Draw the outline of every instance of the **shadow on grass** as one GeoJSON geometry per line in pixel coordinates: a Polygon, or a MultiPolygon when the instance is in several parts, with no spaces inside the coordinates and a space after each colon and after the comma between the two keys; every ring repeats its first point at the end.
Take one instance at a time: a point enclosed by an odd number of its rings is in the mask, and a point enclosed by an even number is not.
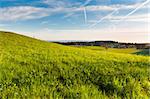
{"type": "Polygon", "coordinates": [[[138,52],[132,53],[133,54],[146,56],[150,56],[150,49],[144,49],[138,52]]]}

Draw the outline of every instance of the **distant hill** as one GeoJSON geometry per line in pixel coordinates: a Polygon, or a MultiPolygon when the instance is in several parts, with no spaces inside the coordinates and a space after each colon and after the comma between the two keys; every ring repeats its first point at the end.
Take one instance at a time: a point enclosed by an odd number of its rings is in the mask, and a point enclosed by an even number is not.
{"type": "Polygon", "coordinates": [[[82,46],[99,46],[111,48],[129,48],[144,49],[150,49],[150,44],[148,43],[124,43],[113,41],[72,41],[66,42],[68,41],[64,42],[60,42],[62,41],[58,42],[54,42],[56,43],[66,45],[82,46]]]}
{"type": "Polygon", "coordinates": [[[13,33],[7,32],[0,32],[0,99],[20,99],[24,98],[31,99],[38,99],[42,98],[47,99],[148,99],[150,95],[149,90],[150,86],[149,77],[149,57],[145,56],[132,55],[128,54],[117,53],[102,51],[96,51],[88,49],[79,48],[68,46],[42,41],[13,33]]]}

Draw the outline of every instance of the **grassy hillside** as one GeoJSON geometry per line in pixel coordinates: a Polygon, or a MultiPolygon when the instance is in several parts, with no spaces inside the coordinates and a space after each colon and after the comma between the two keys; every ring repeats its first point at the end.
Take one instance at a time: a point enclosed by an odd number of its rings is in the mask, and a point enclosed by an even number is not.
{"type": "Polygon", "coordinates": [[[142,50],[139,50],[135,48],[125,48],[127,49],[121,48],[108,48],[106,51],[105,47],[95,46],[82,46],[79,48],[92,49],[90,50],[104,51],[118,53],[124,53],[128,54],[140,52],[142,50]]]}
{"type": "Polygon", "coordinates": [[[104,51],[95,51],[87,49],[77,48],[65,46],[38,40],[31,38],[11,33],[6,33],[0,32],[0,99],[10,98],[11,99],[17,99],[21,98],[30,99],[28,98],[35,99],[45,98],[50,99],[59,99],[63,98],[68,99],[117,99],[115,98],[122,99],[120,98],[129,99],[148,99],[150,96],[150,92],[149,63],[149,57],[125,54],[121,54],[108,52],[104,51]]]}

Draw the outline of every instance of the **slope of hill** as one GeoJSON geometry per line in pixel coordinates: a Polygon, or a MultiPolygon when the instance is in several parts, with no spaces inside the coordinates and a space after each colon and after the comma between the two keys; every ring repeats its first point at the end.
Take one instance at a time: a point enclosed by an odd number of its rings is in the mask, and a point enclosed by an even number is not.
{"type": "Polygon", "coordinates": [[[47,42],[38,40],[20,35],[12,33],[0,32],[0,98],[9,98],[13,99],[26,98],[37,99],[41,98],[56,99],[66,98],[73,99],[98,99],[131,98],[147,99],[150,97],[149,62],[149,57],[143,56],[113,53],[109,52],[101,51],[95,51],[87,49],[75,48],[47,42]]]}

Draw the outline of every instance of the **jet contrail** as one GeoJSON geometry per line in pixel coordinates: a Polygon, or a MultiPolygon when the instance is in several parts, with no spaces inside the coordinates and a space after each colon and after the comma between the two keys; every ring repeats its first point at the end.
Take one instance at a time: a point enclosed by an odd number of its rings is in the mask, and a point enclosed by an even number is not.
{"type": "MultiPolygon", "coordinates": [[[[85,3],[84,3],[78,7],[84,7],[92,1],[93,0],[86,0],[85,3]]],[[[72,13],[65,16],[64,18],[67,18],[72,16],[73,14],[74,16],[74,12],[72,12],[72,13]]],[[[87,15],[86,14],[86,16],[87,16],[87,15]]]]}
{"type": "MultiPolygon", "coordinates": [[[[148,0],[146,1],[139,6],[135,9],[122,18],[119,20],[121,21],[129,16],[134,13],[139,9],[145,5],[146,4],[150,2],[150,0],[148,0]]],[[[109,14],[103,17],[95,23],[90,26],[90,28],[91,28],[103,21],[105,19],[109,17],[113,14],[118,11],[119,8],[115,10],[109,14]]]]}
{"type": "Polygon", "coordinates": [[[114,14],[114,13],[118,11],[118,9],[115,10],[107,15],[103,17],[95,23],[88,27],[90,27],[91,28],[103,21],[105,19],[109,17],[114,14]]]}
{"type": "Polygon", "coordinates": [[[84,18],[86,24],[87,22],[87,16],[86,5],[90,3],[92,0],[86,0],[85,3],[80,6],[81,7],[85,7],[83,8],[84,10],[84,18]]]}
{"type": "Polygon", "coordinates": [[[85,3],[80,6],[81,7],[83,7],[90,3],[92,0],[86,0],[85,3]]]}
{"type": "Polygon", "coordinates": [[[120,19],[119,21],[121,21],[125,19],[129,16],[136,12],[138,10],[146,4],[150,2],[150,0],[148,0],[146,1],[140,5],[132,11],[125,16],[120,19]]]}
{"type": "Polygon", "coordinates": [[[82,8],[84,9],[84,18],[86,24],[87,22],[87,16],[86,7],[82,8]]]}

